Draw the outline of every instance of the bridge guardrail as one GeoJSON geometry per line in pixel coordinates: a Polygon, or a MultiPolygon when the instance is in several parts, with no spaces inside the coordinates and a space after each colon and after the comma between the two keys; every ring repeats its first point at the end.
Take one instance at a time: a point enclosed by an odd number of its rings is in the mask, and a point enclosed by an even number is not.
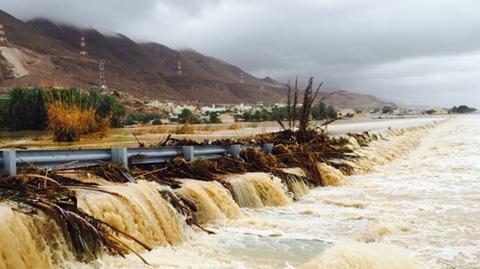
{"type": "Polygon", "coordinates": [[[9,149],[0,151],[0,169],[9,175],[16,175],[18,168],[27,165],[31,165],[42,168],[76,168],[112,162],[124,165],[126,168],[130,164],[136,165],[162,163],[173,159],[179,156],[183,156],[187,160],[194,160],[200,158],[212,159],[227,155],[231,156],[235,158],[240,158],[240,152],[242,148],[259,148],[270,154],[274,144],[252,145],[246,145],[234,144],[229,146],[216,145],[194,146],[165,147],[153,148],[121,148],[101,149],[67,150],[21,150],[9,149]]]}

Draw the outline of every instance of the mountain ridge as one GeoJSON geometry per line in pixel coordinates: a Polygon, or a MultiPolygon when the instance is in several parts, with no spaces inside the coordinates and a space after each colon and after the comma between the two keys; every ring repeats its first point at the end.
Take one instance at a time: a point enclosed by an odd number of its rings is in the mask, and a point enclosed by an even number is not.
{"type": "MultiPolygon", "coordinates": [[[[106,77],[109,88],[125,92],[134,96],[168,101],[210,103],[253,103],[260,102],[272,104],[285,99],[286,89],[284,85],[269,77],[261,79],[254,76],[236,66],[214,57],[204,55],[192,49],[175,50],[156,42],[136,42],[122,34],[106,35],[94,29],[83,29],[70,25],[54,23],[47,19],[39,18],[24,22],[0,10],[0,23],[5,25],[11,48],[2,50],[0,54],[0,87],[29,86],[71,86],[87,88],[95,87],[99,84],[98,65],[100,61],[106,61],[106,77]],[[12,78],[5,69],[9,62],[1,54],[13,53],[22,59],[22,63],[28,71],[27,75],[12,78]],[[88,57],[80,57],[80,36],[86,37],[88,57]],[[179,62],[182,68],[181,73],[177,69],[179,62]]],[[[335,105],[332,98],[328,97],[326,101],[335,105]]],[[[343,100],[346,106],[348,106],[348,101],[343,100]]]]}

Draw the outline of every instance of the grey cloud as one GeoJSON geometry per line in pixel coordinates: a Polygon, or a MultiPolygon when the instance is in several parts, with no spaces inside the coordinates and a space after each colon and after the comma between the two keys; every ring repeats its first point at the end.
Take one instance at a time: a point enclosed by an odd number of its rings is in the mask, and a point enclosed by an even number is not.
{"type": "Polygon", "coordinates": [[[473,0],[400,0],[324,0],[320,1],[306,0],[152,0],[130,1],[108,0],[99,1],[59,0],[16,0],[0,4],[0,8],[26,19],[38,16],[53,18],[58,21],[93,27],[106,31],[121,32],[140,41],[153,40],[176,48],[191,47],[204,53],[226,60],[260,76],[270,75],[284,81],[296,75],[304,76],[314,75],[327,81],[329,86],[368,93],[406,103],[447,105],[462,102],[480,106],[475,81],[480,80],[480,36],[477,31],[480,27],[480,2],[473,0]]]}

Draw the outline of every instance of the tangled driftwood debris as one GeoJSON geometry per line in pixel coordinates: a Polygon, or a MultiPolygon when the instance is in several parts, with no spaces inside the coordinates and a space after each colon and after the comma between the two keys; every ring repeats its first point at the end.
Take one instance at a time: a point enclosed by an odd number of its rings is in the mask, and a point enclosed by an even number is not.
{"type": "Polygon", "coordinates": [[[27,214],[36,214],[37,209],[55,221],[61,229],[62,233],[69,243],[72,251],[79,260],[86,261],[92,260],[105,251],[109,253],[122,256],[129,252],[135,253],[142,261],[146,262],[142,257],[118,238],[119,235],[129,238],[147,250],[152,248],[130,235],[120,230],[85,213],[78,208],[75,192],[75,188],[80,187],[93,191],[97,190],[94,185],[90,184],[84,185],[72,179],[58,177],[58,181],[51,177],[32,173],[30,174],[22,174],[0,178],[0,202],[14,202],[17,204],[11,204],[12,208],[17,207],[19,212],[27,214]],[[66,181],[66,186],[61,182],[66,181]]]}

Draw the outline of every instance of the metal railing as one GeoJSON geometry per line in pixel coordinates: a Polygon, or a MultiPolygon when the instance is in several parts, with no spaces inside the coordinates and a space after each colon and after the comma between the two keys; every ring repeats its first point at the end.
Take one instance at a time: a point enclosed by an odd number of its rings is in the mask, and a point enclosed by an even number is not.
{"type": "Polygon", "coordinates": [[[20,167],[27,166],[33,166],[41,168],[76,168],[90,166],[105,163],[117,163],[128,167],[128,165],[151,164],[162,163],[173,159],[179,156],[183,156],[187,160],[193,160],[201,158],[208,159],[218,158],[224,156],[231,156],[239,159],[242,148],[258,148],[270,154],[273,148],[273,144],[253,145],[244,145],[236,144],[226,146],[218,145],[192,146],[149,148],[122,148],[100,149],[70,150],[20,150],[10,149],[0,151],[0,170],[2,170],[8,175],[16,175],[20,167]]]}

